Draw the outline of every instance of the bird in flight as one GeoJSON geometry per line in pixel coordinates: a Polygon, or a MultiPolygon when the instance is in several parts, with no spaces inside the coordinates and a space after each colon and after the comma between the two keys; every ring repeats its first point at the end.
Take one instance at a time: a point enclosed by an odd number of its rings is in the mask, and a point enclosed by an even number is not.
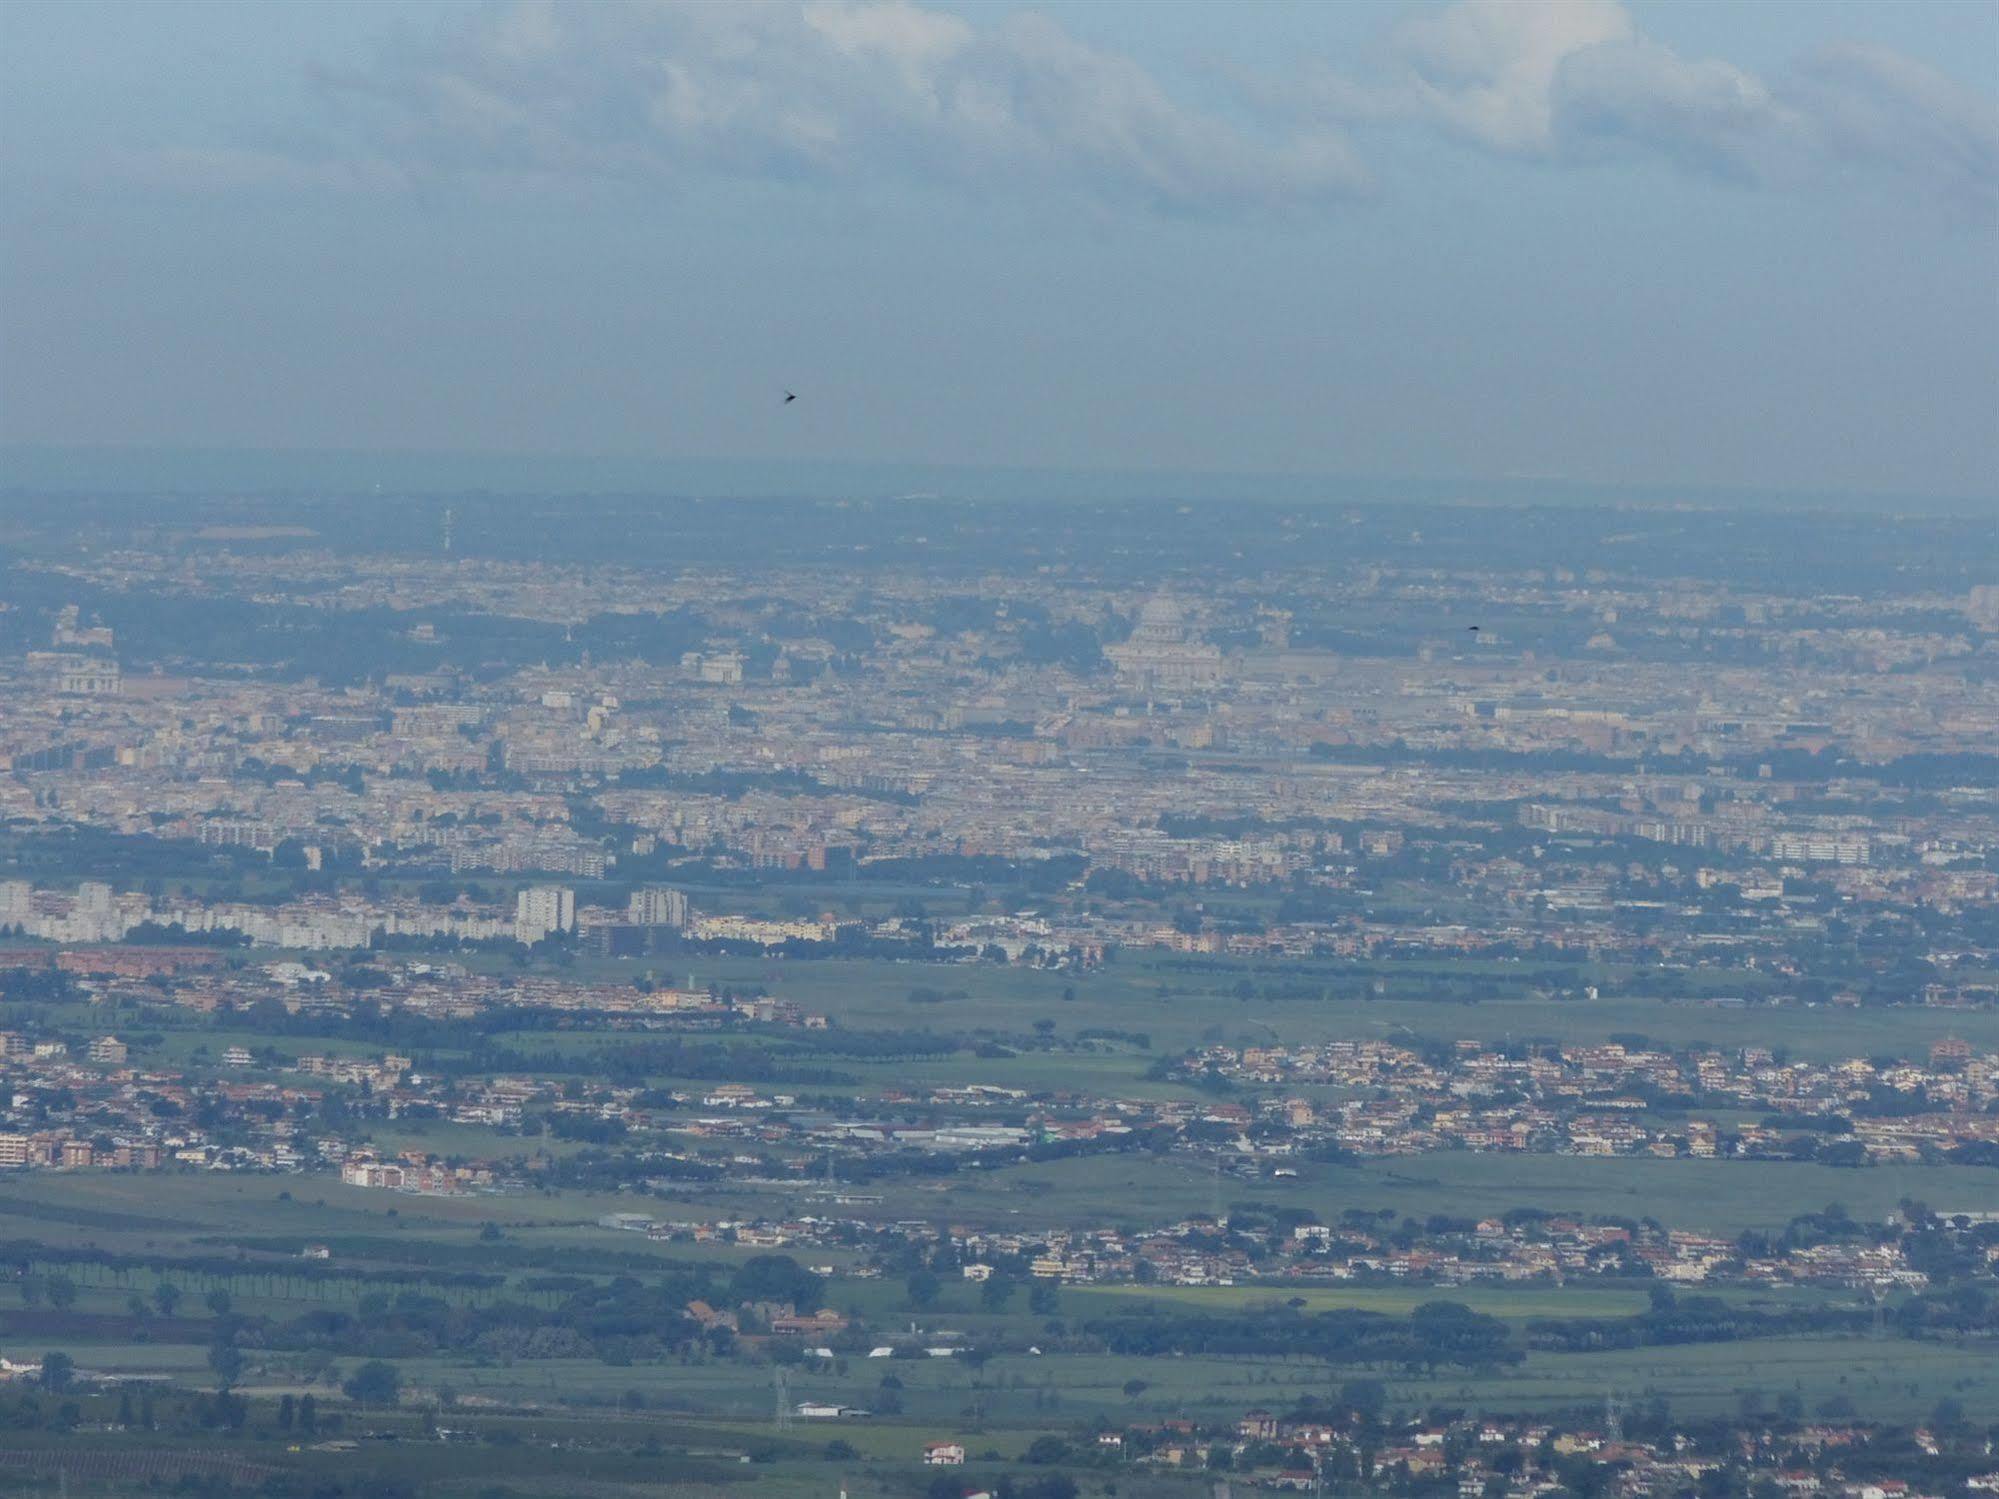
{"type": "Polygon", "coordinates": [[[1480,633],[1480,626],[1474,624],[1466,627],[1467,631],[1471,633],[1480,633]]]}
{"type": "Polygon", "coordinates": [[[788,390],[785,390],[782,404],[789,404],[797,399],[796,395],[788,390]]]}

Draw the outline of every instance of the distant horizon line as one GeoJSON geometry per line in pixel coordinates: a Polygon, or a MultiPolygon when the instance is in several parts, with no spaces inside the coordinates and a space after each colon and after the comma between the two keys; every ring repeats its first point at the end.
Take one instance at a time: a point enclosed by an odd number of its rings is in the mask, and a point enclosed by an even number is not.
{"type": "Polygon", "coordinates": [[[1411,476],[974,464],[846,459],[708,457],[419,449],[245,448],[200,445],[0,443],[0,494],[103,492],[104,496],[172,494],[224,498],[387,494],[514,497],[658,496],[744,500],[936,500],[942,503],[1097,502],[1332,504],[1436,503],[1819,511],[1853,514],[1963,516],[1999,511],[1999,495],[1927,494],[1579,479],[1559,476],[1411,476]]]}

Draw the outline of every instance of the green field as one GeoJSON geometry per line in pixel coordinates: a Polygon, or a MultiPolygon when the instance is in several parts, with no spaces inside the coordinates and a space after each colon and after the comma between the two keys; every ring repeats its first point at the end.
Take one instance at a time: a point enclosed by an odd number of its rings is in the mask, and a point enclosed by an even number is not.
{"type": "Polygon", "coordinates": [[[1234,1286],[1146,1286],[1121,1284],[1066,1290],[1065,1301],[1080,1315],[1091,1315],[1137,1304],[1200,1312],[1236,1311],[1277,1302],[1302,1302],[1305,1313],[1350,1308],[1403,1316],[1426,1301],[1448,1300],[1466,1305],[1479,1312],[1514,1320],[1542,1317],[1625,1317],[1644,1310],[1648,1299],[1641,1288],[1536,1285],[1504,1288],[1481,1286],[1290,1286],[1281,1284],[1234,1286]]]}
{"type": "MultiPolygon", "coordinates": [[[[1347,1167],[1299,1162],[1297,1179],[1217,1177],[1208,1161],[1184,1155],[1115,1154],[871,1184],[880,1206],[838,1211],[889,1219],[913,1217],[1016,1228],[1089,1222],[1134,1223],[1201,1214],[1242,1201],[1308,1209],[1330,1223],[1348,1209],[1391,1209],[1399,1216],[1487,1216],[1525,1205],[1580,1216],[1656,1217],[1671,1224],[1732,1234],[1747,1228],[1769,1229],[1838,1201],[1859,1219],[1885,1219],[1903,1196],[1919,1196],[1940,1211],[1999,1208],[1999,1175],[1980,1167],[1893,1165],[1846,1169],[1803,1163],[1560,1157],[1449,1152],[1424,1156],[1371,1158],[1347,1167]]],[[[497,1193],[432,1198],[351,1188],[325,1176],[291,1178],[220,1174],[139,1175],[97,1172],[15,1177],[0,1196],[0,1237],[95,1243],[126,1249],[175,1243],[226,1244],[245,1234],[331,1241],[350,1236],[473,1245],[486,1221],[535,1242],[685,1258],[690,1246],[657,1244],[595,1225],[604,1214],[637,1210],[666,1221],[826,1210],[823,1182],[805,1181],[783,1189],[738,1186],[688,1187],[671,1201],[609,1193],[497,1193]]]]}
{"type": "MultiPolygon", "coordinates": [[[[1578,1216],[1656,1217],[1671,1224],[1734,1235],[1746,1228],[1779,1228],[1792,1217],[1840,1201],[1857,1217],[1885,1219],[1903,1196],[1919,1196],[1939,1208],[1990,1210],[1999,1204],[1999,1179],[1984,1168],[1918,1165],[1844,1169],[1801,1163],[1493,1155],[1454,1152],[1423,1156],[1370,1158],[1349,1167],[1296,1163],[1297,1179],[1216,1177],[1208,1160],[1187,1156],[1104,1155],[956,1174],[931,1184],[881,1183],[869,1188],[884,1195],[879,1216],[920,1216],[992,1226],[1057,1226],[1090,1221],[1126,1223],[1193,1216],[1242,1201],[1308,1209],[1329,1223],[1349,1209],[1387,1209],[1420,1219],[1436,1213],[1480,1217],[1527,1205],[1578,1216]]],[[[783,1200],[767,1195],[752,1199],[777,1209],[783,1200]]],[[[743,1202],[736,1194],[720,1194],[719,1200],[743,1202]]]]}
{"type": "MultiPolygon", "coordinates": [[[[789,1368],[782,1397],[883,1410],[872,1418],[773,1426],[779,1392],[768,1357],[687,1345],[663,1357],[532,1357],[460,1343],[384,1346],[405,1384],[399,1412],[350,1412],[358,1427],[405,1441],[291,1455],[270,1434],[233,1439],[260,1464],[298,1462],[370,1483],[424,1483],[426,1494],[475,1499],[500,1484],[517,1495],[804,1495],[825,1493],[828,1441],[854,1449],[837,1467],[853,1493],[911,1499],[924,1442],[950,1435],[1011,1465],[1037,1436],[1184,1416],[1223,1425],[1254,1405],[1279,1411],[1360,1378],[1383,1381],[1392,1409],[1571,1414],[1660,1396],[1685,1415],[1717,1415],[1794,1395],[1808,1411],[1844,1396],[1873,1419],[1912,1419],[1953,1398],[1974,1421],[1999,1420],[1999,1364],[1978,1344],[1830,1334],[1574,1354],[1527,1349],[1520,1363],[1480,1372],[1262,1355],[1123,1357],[1104,1353],[1099,1324],[1146,1311],[1175,1319],[1349,1308],[1399,1320],[1429,1301],[1454,1301],[1504,1322],[1517,1349],[1536,1318],[1628,1319],[1649,1307],[1648,1286],[1631,1280],[1427,1285],[1066,1286],[1038,1313],[1020,1291],[998,1312],[953,1274],[919,1311],[903,1274],[851,1276],[864,1248],[795,1247],[799,1261],[836,1266],[826,1303],[865,1323],[871,1343],[789,1368]],[[424,1406],[444,1425],[506,1434],[513,1449],[412,1440],[424,1406]],[[990,1358],[869,1358],[875,1339],[973,1348],[990,1358]]],[[[1032,1233],[1076,1226],[1148,1227],[1234,1208],[1470,1219],[1528,1207],[1580,1218],[1646,1219],[1733,1236],[1841,1203],[1856,1219],[1882,1221],[1908,1196],[1944,1212],[1999,1210],[1999,1171],[1965,1166],[1868,1166],[1442,1152],[1328,1164],[1287,1157],[1282,1179],[1253,1161],[1133,1151],[875,1180],[679,1183],[666,1195],[525,1189],[435,1198],[350,1188],[328,1174],[33,1172],[0,1178],[0,1242],[15,1243],[14,1264],[76,1282],[75,1302],[59,1314],[0,1285],[0,1344],[13,1356],[60,1348],[90,1376],[211,1389],[209,1290],[227,1290],[233,1314],[272,1323],[362,1316],[364,1299],[408,1290],[468,1316],[508,1301],[550,1310],[565,1293],[530,1283],[550,1274],[645,1284],[693,1263],[733,1271],[747,1252],[719,1243],[656,1242],[597,1222],[622,1211],[680,1224],[815,1215],[1032,1233]],[[133,1311],[165,1278],[184,1294],[172,1317],[133,1311]],[[62,1249],[104,1249],[136,1263],[65,1267],[62,1249]],[[835,1206],[835,1190],[879,1199],[863,1206],[835,1206]],[[329,1261],[300,1259],[305,1244],[327,1245],[329,1261]]],[[[960,1043],[938,1056],[869,1059],[800,1049],[800,1035],[773,1027],[733,1033],[782,1065],[825,1068],[842,1081],[767,1084],[768,1091],[849,1096],[985,1083],[1088,1099],[1196,1097],[1189,1085],[1143,1076],[1158,1058],[1194,1044],[1377,1038],[1600,1040],[1636,1032],[1668,1044],[1775,1045],[1812,1057],[1918,1052],[1947,1032],[1999,1047],[1999,1015],[1733,1008],[1629,998],[1580,1005],[1533,997],[1507,964],[1374,965],[1384,998],[1237,999],[1288,971],[1131,957],[1089,976],[1064,976],[982,965],[702,960],[700,980],[760,985],[853,1031],[929,1031],[960,1043]],[[1502,996],[1469,1004],[1423,992],[1452,974],[1494,984],[1502,996]],[[943,1004],[911,1004],[916,985],[968,993],[943,1004]],[[1089,1028],[1146,1033],[1151,1044],[1080,1037],[1089,1028]],[[976,1056],[978,1039],[1003,1041],[1013,1055],[976,1056]]],[[[79,1003],[41,1017],[78,1036],[111,1030],[143,1040],[147,1065],[180,1065],[238,1042],[292,1052],[376,1052],[353,1038],[273,1037],[153,1005],[111,1013],[79,1003]]],[[[343,1124],[342,1136],[382,1148],[500,1161],[574,1155],[580,1144],[439,1122],[362,1118],[343,1124]]],[[[279,1396],[310,1391],[332,1411],[363,1356],[347,1343],[336,1356],[288,1337],[246,1347],[240,1389],[268,1418],[279,1396]]],[[[631,1044],[633,1032],[587,1021],[574,1028],[503,1034],[500,1043],[590,1069],[592,1056],[631,1044]]],[[[1699,1292],[1754,1311],[1857,1307],[1857,1292],[1727,1287],[1699,1292]]],[[[1118,1493],[1185,1499],[1207,1490],[1200,1477],[1123,1470],[1118,1493]]],[[[796,1143],[697,1142],[703,1153],[801,1154],[796,1143]]],[[[699,1094],[717,1079],[651,1078],[699,1094]]],[[[1729,993],[1731,975],[1715,970],[1695,987],[1729,993]]],[[[577,973],[634,971],[580,959],[577,973]]]]}
{"type": "MultiPolygon", "coordinates": [[[[1574,964],[1575,985],[1622,979],[1637,992],[1591,1002],[1553,1002],[1535,993],[1524,964],[1478,961],[1344,963],[1324,959],[1302,964],[1126,953],[1116,962],[1081,976],[972,962],[949,964],[841,959],[789,961],[780,958],[578,959],[572,976],[627,980],[640,973],[717,985],[761,988],[854,1028],[1026,1035],[1036,1019],[1052,1019],[1063,1038],[1090,1027],[1146,1032],[1157,1055],[1211,1039],[1269,1045],[1273,1030],[1290,1043],[1411,1035],[1443,1039],[1527,1039],[1592,1045],[1619,1034],[1641,1034],[1668,1045],[1783,1046],[1804,1059],[1923,1053],[1937,1039],[1956,1034],[1982,1047],[1999,1048],[1999,1011],[1770,1006],[1726,1007],[1691,999],[1646,998],[1640,977],[1614,967],[1574,964]],[[1296,984],[1303,975],[1336,993],[1379,978],[1388,992],[1377,998],[1237,999],[1237,985],[1296,984]],[[1444,997],[1449,980],[1470,975],[1490,984],[1495,993],[1475,1003],[1444,997]],[[966,998],[938,1004],[911,1004],[908,994],[917,987],[965,991],[966,998]]],[[[1695,993],[1741,995],[1760,980],[1737,970],[1715,969],[1689,975],[1695,993]]],[[[474,964],[505,971],[498,959],[474,964]]]]}
{"type": "MultiPolygon", "coordinates": [[[[1692,1001],[1637,997],[1557,1004],[1531,995],[1513,963],[1321,965],[1336,990],[1344,973],[1388,974],[1397,992],[1379,999],[1236,999],[1237,983],[1285,983],[1297,978],[1292,966],[1217,959],[1198,969],[1179,959],[1126,954],[1120,962],[1079,977],[975,964],[950,966],[842,961],[792,963],[704,958],[699,965],[701,981],[754,984],[857,1027],[1026,1032],[1037,1018],[1054,1019],[1063,1036],[1091,1026],[1148,1032],[1156,1051],[1194,1044],[1213,1031],[1267,1045],[1271,1026],[1289,1043],[1385,1036],[1401,1031],[1444,1039],[1547,1038],[1562,1042],[1596,1043],[1616,1033],[1639,1033],[1672,1045],[1787,1046],[1802,1058],[1912,1053],[1949,1034],[1983,1046],[1999,1046],[1999,1012],[1778,1007],[1728,1008],[1692,1001]],[[1425,972],[1460,973],[1469,968],[1516,992],[1471,1003],[1423,996],[1425,972]],[[967,990],[968,999],[939,1005],[911,1005],[907,994],[916,986],[967,990]]],[[[1705,982],[1714,992],[1741,994],[1745,976],[1716,970],[1705,982]]]]}
{"type": "MultiPolygon", "coordinates": [[[[1440,1403],[1493,1414],[1587,1408],[1612,1395],[1627,1400],[1663,1397],[1686,1415],[1727,1414],[1751,1391],[1768,1401],[1793,1393],[1811,1407],[1843,1394],[1884,1420],[1920,1417],[1946,1397],[1960,1401],[1974,1420],[1999,1420],[1999,1368],[1982,1350],[1897,1340],[1789,1338],[1589,1354],[1531,1352],[1522,1364],[1491,1375],[1381,1373],[1393,1404],[1412,1410],[1440,1403]]],[[[881,1376],[891,1371],[902,1383],[903,1416],[839,1425],[840,1435],[883,1456],[914,1457],[925,1438],[984,1427],[977,1444],[1015,1452],[1038,1431],[1102,1418],[1121,1423],[1182,1415],[1221,1421],[1255,1404],[1277,1409],[1308,1396],[1324,1397],[1361,1371],[1304,1360],[1197,1357],[1138,1358],[1053,1353],[1040,1357],[1001,1355],[975,1373],[951,1360],[847,1360],[844,1371],[809,1365],[791,1372],[789,1397],[870,1407],[881,1399],[881,1376]],[[1136,1396],[1125,1392],[1134,1378],[1146,1383],[1136,1396]],[[964,1413],[975,1404],[981,1414],[975,1424],[964,1413]]],[[[703,1418],[723,1423],[739,1437],[769,1432],[774,1387],[767,1367],[717,1362],[647,1364],[618,1368],[591,1361],[545,1360],[505,1367],[420,1358],[399,1361],[413,1402],[447,1392],[466,1409],[612,1407],[635,1392],[663,1419],[703,1418]]],[[[79,1345],[73,1351],[80,1365],[108,1375],[201,1377],[202,1349],[181,1345],[79,1345]]],[[[254,1396],[313,1388],[278,1369],[253,1368],[244,1389],[254,1396]]]]}

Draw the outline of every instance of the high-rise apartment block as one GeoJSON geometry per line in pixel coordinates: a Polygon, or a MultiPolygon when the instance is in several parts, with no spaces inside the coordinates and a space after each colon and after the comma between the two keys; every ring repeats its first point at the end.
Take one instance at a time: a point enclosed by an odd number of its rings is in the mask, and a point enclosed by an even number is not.
{"type": "Polygon", "coordinates": [[[632,925],[668,927],[678,929],[685,926],[688,918],[688,901],[684,892],[670,887],[646,887],[635,891],[631,896],[628,907],[628,920],[632,925]]]}
{"type": "Polygon", "coordinates": [[[575,926],[575,892],[568,887],[540,886],[521,890],[517,896],[514,932],[516,940],[530,946],[553,934],[571,931],[575,926]]]}

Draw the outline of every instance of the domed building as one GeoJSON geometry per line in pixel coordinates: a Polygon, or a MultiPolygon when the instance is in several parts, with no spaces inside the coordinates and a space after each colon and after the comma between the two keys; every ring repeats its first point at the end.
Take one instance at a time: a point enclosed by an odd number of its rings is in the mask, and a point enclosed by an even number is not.
{"type": "Polygon", "coordinates": [[[1179,606],[1163,592],[1147,600],[1141,608],[1136,628],[1126,641],[1104,648],[1122,684],[1145,692],[1208,689],[1221,682],[1221,650],[1194,637],[1179,606]]]}

